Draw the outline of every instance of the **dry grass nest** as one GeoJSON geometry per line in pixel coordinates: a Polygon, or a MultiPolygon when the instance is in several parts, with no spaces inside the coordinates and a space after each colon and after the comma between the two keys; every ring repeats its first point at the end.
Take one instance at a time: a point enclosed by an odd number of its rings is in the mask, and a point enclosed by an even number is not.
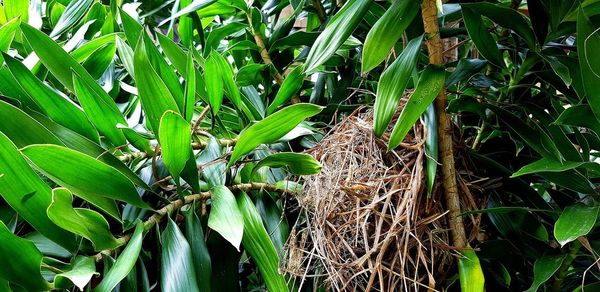
{"type": "MultiPolygon", "coordinates": [[[[301,212],[284,250],[282,268],[302,290],[322,287],[330,291],[391,291],[434,290],[442,284],[456,253],[449,244],[450,240],[446,222],[446,214],[437,186],[431,198],[427,197],[425,174],[424,128],[418,123],[397,150],[387,152],[387,138],[379,139],[372,134],[372,111],[363,108],[356,111],[339,124],[315,147],[309,151],[323,165],[321,174],[305,178],[305,193],[297,198],[301,212]]],[[[475,209],[477,205],[464,181],[459,178],[459,183],[468,194],[462,196],[464,208],[475,209]]],[[[466,220],[472,237],[476,236],[479,217],[470,215],[471,220],[466,220]]]]}

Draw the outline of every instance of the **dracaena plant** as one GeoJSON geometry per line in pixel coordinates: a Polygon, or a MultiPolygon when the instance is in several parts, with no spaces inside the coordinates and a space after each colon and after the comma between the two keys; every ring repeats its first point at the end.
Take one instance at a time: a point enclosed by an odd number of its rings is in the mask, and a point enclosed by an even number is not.
{"type": "Polygon", "coordinates": [[[389,150],[399,146],[419,117],[427,130],[427,192],[444,192],[453,249],[459,253],[454,277],[435,288],[461,288],[468,291],[544,289],[565,290],[598,288],[598,201],[599,101],[600,61],[594,52],[600,49],[600,2],[537,0],[489,1],[462,4],[431,0],[267,1],[220,0],[132,1],[66,0],[3,0],[0,9],[0,232],[0,288],[36,291],[56,289],[200,291],[289,290],[295,281],[278,272],[279,258],[295,214],[285,211],[285,196],[302,191],[297,175],[317,174],[320,166],[310,155],[299,153],[321,139],[328,126],[364,104],[374,107],[373,135],[386,138],[389,150]],[[455,155],[475,165],[466,170],[481,177],[485,205],[476,210],[460,210],[455,155]],[[458,218],[483,213],[478,236],[468,236],[458,218]],[[401,110],[397,107],[407,90],[411,90],[401,110]]]}

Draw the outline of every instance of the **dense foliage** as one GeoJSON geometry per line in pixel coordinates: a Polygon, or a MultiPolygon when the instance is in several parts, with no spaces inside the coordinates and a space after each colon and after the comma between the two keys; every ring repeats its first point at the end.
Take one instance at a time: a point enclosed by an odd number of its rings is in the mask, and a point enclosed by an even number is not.
{"type": "MultiPolygon", "coordinates": [[[[125,0],[3,0],[0,9],[0,222],[0,289],[33,291],[57,289],[109,291],[227,291],[250,290],[288,291],[295,279],[278,273],[279,258],[296,215],[286,199],[303,190],[297,176],[318,174],[320,166],[310,155],[299,153],[315,145],[337,121],[364,104],[374,107],[374,134],[388,137],[390,149],[397,147],[424,112],[433,113],[432,101],[445,89],[455,132],[454,145],[473,167],[468,170],[484,180],[480,210],[465,210],[464,216],[483,214],[481,224],[464,255],[459,268],[439,288],[482,290],[483,277],[488,290],[557,290],[597,289],[600,285],[600,237],[598,231],[600,167],[596,161],[600,150],[600,81],[600,1],[517,0],[438,4],[438,17],[446,64],[430,64],[425,43],[433,38],[424,31],[420,1],[394,0],[303,1],[183,0],[133,2],[125,0]],[[390,126],[405,90],[413,90],[396,123],[390,126]]],[[[428,135],[427,185],[432,192],[436,183],[438,134],[428,135]]],[[[435,119],[428,118],[424,126],[436,133],[435,119]]]]}

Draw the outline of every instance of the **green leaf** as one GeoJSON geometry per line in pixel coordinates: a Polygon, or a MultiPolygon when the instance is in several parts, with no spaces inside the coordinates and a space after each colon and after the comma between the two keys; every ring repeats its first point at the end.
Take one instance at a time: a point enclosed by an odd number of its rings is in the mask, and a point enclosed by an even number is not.
{"type": "Polygon", "coordinates": [[[94,82],[90,83],[89,79],[82,78],[75,72],[73,72],[73,81],[75,93],[86,114],[98,129],[100,133],[104,134],[109,141],[115,146],[126,145],[126,138],[122,131],[117,126],[117,124],[127,124],[123,116],[112,98],[94,82]]]}
{"type": "Polygon", "coordinates": [[[461,251],[462,256],[459,259],[458,268],[459,266],[459,272],[461,291],[468,292],[483,292],[485,280],[483,272],[480,264],[479,259],[475,251],[469,249],[461,251]]]}
{"type": "Polygon", "coordinates": [[[428,197],[430,197],[432,193],[435,181],[438,164],[438,129],[435,108],[434,104],[431,104],[425,112],[423,116],[423,120],[425,127],[426,131],[425,152],[427,159],[426,165],[427,179],[427,189],[428,197]]]}
{"type": "Polygon", "coordinates": [[[600,82],[600,59],[594,52],[600,48],[600,34],[598,31],[596,26],[590,21],[581,8],[580,8],[578,13],[577,22],[577,35],[576,42],[579,62],[583,84],[584,91],[589,104],[597,120],[600,120],[600,91],[598,91],[597,86],[600,82]]]}
{"type": "Polygon", "coordinates": [[[42,172],[47,176],[60,185],[68,188],[80,197],[102,209],[115,218],[119,220],[118,211],[112,199],[124,201],[138,207],[144,208],[148,208],[147,204],[142,201],[137,192],[132,182],[125,176],[112,167],[95,159],[95,158],[73,150],[64,147],[53,145],[34,145],[24,148],[22,151],[37,167],[42,172]],[[101,181],[102,187],[97,187],[101,181]]]}
{"type": "Polygon", "coordinates": [[[51,202],[51,188],[46,185],[31,168],[13,143],[0,131],[0,171],[3,175],[0,179],[0,195],[21,217],[42,234],[48,238],[69,250],[74,250],[76,244],[74,236],[57,226],[46,216],[46,210],[51,202]]]}
{"type": "Polygon", "coordinates": [[[581,204],[576,204],[565,208],[556,222],[554,228],[554,233],[555,237],[562,247],[563,246],[581,236],[585,236],[591,231],[595,224],[599,214],[600,206],[589,207],[581,204]]]}
{"type": "Polygon", "coordinates": [[[204,64],[204,73],[206,90],[207,94],[208,102],[211,108],[213,114],[216,115],[221,107],[224,94],[224,90],[223,79],[219,68],[219,64],[215,56],[217,53],[216,51],[212,51],[206,60],[204,64]]]}
{"type": "Polygon", "coordinates": [[[555,124],[561,125],[565,125],[577,127],[584,127],[592,130],[598,135],[600,135],[600,123],[598,119],[590,119],[589,117],[593,116],[594,114],[590,105],[584,104],[578,104],[580,105],[575,105],[568,108],[563,111],[556,120],[555,124]]]}
{"type": "Polygon", "coordinates": [[[77,22],[83,18],[94,2],[94,0],[76,0],[74,1],[70,1],[66,7],[60,18],[54,27],[49,36],[53,38],[59,35],[73,27],[77,22]]]}
{"type": "Polygon", "coordinates": [[[267,114],[273,113],[277,108],[288,100],[301,89],[305,76],[302,72],[302,66],[297,67],[288,74],[283,82],[274,99],[267,109],[267,114]]]}
{"type": "MultiPolygon", "coordinates": [[[[1,26],[0,27],[0,51],[6,53],[9,49],[19,27],[20,23],[20,19],[16,18],[15,18],[6,23],[5,23],[1,26]]],[[[0,60],[1,62],[1,57],[0,60]]]]}
{"type": "Polygon", "coordinates": [[[204,179],[208,184],[210,188],[217,185],[224,185],[226,177],[226,166],[225,162],[219,163],[212,163],[215,160],[219,159],[222,155],[221,145],[219,143],[216,138],[212,137],[207,141],[207,147],[202,151],[197,160],[199,164],[205,164],[211,163],[210,165],[203,167],[202,176],[203,174],[204,179]]]}
{"type": "Polygon", "coordinates": [[[331,18],[326,27],[313,44],[306,61],[305,66],[305,72],[311,72],[324,63],[336,52],[356,28],[368,11],[373,1],[371,0],[351,0],[346,3],[336,15],[331,18]]]}
{"type": "Polygon", "coordinates": [[[240,135],[229,161],[228,166],[232,165],[242,156],[248,153],[261,144],[269,143],[273,142],[282,137],[297,126],[300,122],[321,112],[322,108],[313,104],[299,103],[282,109],[244,130],[240,135]]]}
{"type": "Polygon", "coordinates": [[[462,13],[464,22],[469,36],[475,45],[477,49],[485,59],[498,66],[503,69],[505,66],[502,56],[497,46],[497,43],[488,30],[488,27],[485,26],[481,15],[466,6],[462,6],[462,13]]]}
{"type": "Polygon", "coordinates": [[[533,292],[537,291],[540,286],[547,281],[557,272],[566,256],[567,255],[560,255],[556,256],[545,256],[539,259],[535,262],[533,270],[534,276],[534,280],[530,288],[525,292],[533,292]]]}
{"type": "Polygon", "coordinates": [[[403,140],[408,132],[419,118],[432,103],[443,88],[444,87],[445,71],[441,66],[430,65],[421,73],[415,89],[407,102],[403,108],[391,134],[388,147],[388,151],[397,147],[403,140]]]}
{"type": "Polygon", "coordinates": [[[95,250],[99,251],[114,248],[119,244],[110,231],[109,225],[105,218],[98,213],[90,209],[76,208],[72,208],[72,196],[70,191],[65,188],[58,188],[53,190],[53,196],[51,205],[47,208],[47,215],[55,224],[64,229],[73,233],[81,236],[89,240],[93,243],[95,250]]]}
{"type": "Polygon", "coordinates": [[[486,16],[494,22],[506,28],[508,28],[524,39],[530,49],[534,49],[535,47],[536,39],[531,23],[528,18],[515,10],[501,5],[502,4],[495,4],[482,2],[480,3],[469,3],[461,4],[462,9],[467,8],[480,15],[486,16]]]}
{"type": "Polygon", "coordinates": [[[210,291],[211,283],[211,277],[212,271],[211,258],[205,242],[205,238],[202,226],[200,220],[194,211],[194,207],[188,210],[183,212],[185,216],[185,236],[189,244],[191,249],[194,267],[196,274],[197,283],[200,291],[210,291]]]}
{"type": "Polygon", "coordinates": [[[55,287],[65,289],[69,289],[73,284],[83,291],[85,287],[90,281],[93,276],[100,274],[96,270],[94,257],[77,256],[70,265],[70,270],[56,275],[54,281],[55,287]]]}
{"type": "Polygon", "coordinates": [[[227,96],[234,105],[238,111],[243,111],[246,116],[251,118],[252,116],[248,111],[246,106],[242,102],[240,93],[238,88],[235,83],[232,66],[228,63],[224,56],[220,54],[213,54],[214,58],[219,67],[219,72],[223,79],[223,86],[227,92],[227,96]]]}
{"type": "Polygon", "coordinates": [[[585,162],[571,162],[565,161],[563,162],[552,159],[543,158],[539,160],[524,166],[515,173],[511,175],[511,179],[512,178],[524,175],[537,173],[544,172],[562,172],[576,168],[590,163],[585,162]]]}
{"type": "Polygon", "coordinates": [[[199,291],[197,283],[191,248],[187,241],[173,220],[169,218],[166,227],[161,236],[162,245],[161,262],[161,291],[199,291]]]}
{"type": "Polygon", "coordinates": [[[113,61],[116,51],[115,37],[113,35],[111,42],[108,43],[96,50],[84,61],[82,65],[89,73],[93,79],[100,79],[105,72],[113,61]]]}
{"type": "Polygon", "coordinates": [[[120,255],[99,284],[93,291],[100,292],[111,291],[116,287],[118,283],[126,277],[133,268],[138,258],[142,245],[144,225],[140,220],[137,224],[134,232],[127,246],[120,255]]]}
{"type": "Polygon", "coordinates": [[[263,72],[269,68],[269,65],[252,63],[244,66],[239,69],[235,77],[235,80],[238,86],[250,86],[259,84],[263,78],[263,72]]]}
{"type": "Polygon", "coordinates": [[[397,42],[402,36],[405,30],[420,10],[420,1],[394,1],[392,4],[370,30],[366,37],[362,53],[362,67],[361,71],[364,73],[368,72],[381,63],[389,54],[391,50],[397,42]]]}
{"type": "Polygon", "coordinates": [[[173,96],[159,74],[158,74],[150,63],[144,44],[145,40],[144,37],[135,50],[134,57],[135,80],[142,106],[152,129],[157,132],[160,125],[160,120],[165,112],[169,110],[179,113],[178,107],[173,96]]]}
{"type": "Polygon", "coordinates": [[[288,291],[285,280],[278,270],[279,265],[278,260],[279,258],[276,250],[263,224],[263,222],[254,204],[245,192],[241,192],[237,199],[238,209],[242,212],[243,218],[243,226],[244,230],[242,242],[245,249],[255,262],[265,282],[268,291],[288,291]]]}
{"type": "Polygon", "coordinates": [[[124,33],[128,41],[132,48],[137,48],[140,37],[143,32],[143,26],[139,23],[127,13],[119,8],[119,14],[121,18],[124,33]]]}
{"type": "Polygon", "coordinates": [[[47,115],[53,120],[61,125],[70,129],[94,141],[99,141],[99,137],[97,132],[90,122],[81,108],[67,98],[59,94],[40,80],[20,62],[7,55],[3,55],[8,69],[15,79],[32,100],[34,100],[47,115]]]}
{"type": "Polygon", "coordinates": [[[0,103],[0,117],[10,117],[10,119],[4,119],[0,125],[0,132],[4,133],[18,148],[33,144],[52,144],[63,145],[59,139],[45,127],[18,108],[1,100],[0,103]]]}
{"type": "Polygon", "coordinates": [[[44,280],[41,274],[42,254],[35,246],[32,241],[21,238],[11,233],[4,223],[0,222],[0,257],[3,263],[0,269],[0,278],[8,281],[12,283],[17,284],[30,291],[46,291],[51,289],[50,284],[44,280]]]}
{"type": "Polygon", "coordinates": [[[421,36],[410,41],[402,52],[398,57],[381,75],[377,89],[376,98],[374,106],[374,134],[380,138],[386,129],[394,114],[401,98],[415,68],[419,51],[421,46],[423,36],[421,36]]]}
{"type": "Polygon", "coordinates": [[[194,63],[194,59],[193,55],[192,50],[189,50],[187,57],[186,64],[186,72],[185,76],[186,80],[186,85],[184,95],[184,101],[183,116],[187,122],[191,122],[194,112],[194,108],[196,100],[196,88],[197,84],[196,69],[194,63]]]}
{"type": "Polygon", "coordinates": [[[4,11],[7,20],[11,20],[14,18],[20,17],[22,21],[27,22],[28,20],[28,16],[29,0],[3,0],[4,11]]]}
{"type": "MultiPolygon", "coordinates": [[[[91,83],[96,83],[93,79],[87,71],[61,47],[45,34],[42,32],[24,23],[21,24],[21,29],[25,37],[46,68],[69,90],[74,91],[72,73],[73,71],[90,82],[91,83]]],[[[97,83],[95,87],[102,89],[97,83]]]]}
{"type": "Polygon", "coordinates": [[[260,161],[257,165],[253,168],[251,176],[262,167],[268,166],[277,168],[280,167],[286,167],[292,174],[299,175],[311,175],[320,173],[321,167],[320,163],[314,159],[312,155],[300,153],[277,153],[268,156],[260,161]]]}
{"type": "Polygon", "coordinates": [[[169,17],[163,20],[158,26],[161,26],[167,23],[172,20],[180,17],[187,14],[191,13],[209,6],[210,5],[217,2],[217,0],[195,0],[192,2],[187,6],[173,14],[169,17]]]}
{"type": "Polygon", "coordinates": [[[208,220],[208,226],[220,234],[225,239],[229,242],[239,251],[244,231],[244,223],[243,216],[238,207],[234,196],[226,186],[220,185],[214,187],[210,190],[211,198],[211,211],[208,220]]]}
{"type": "Polygon", "coordinates": [[[170,111],[164,113],[161,119],[159,133],[159,140],[161,145],[163,160],[167,168],[178,185],[179,183],[179,177],[187,162],[192,150],[191,143],[191,125],[177,113],[170,111]]]}

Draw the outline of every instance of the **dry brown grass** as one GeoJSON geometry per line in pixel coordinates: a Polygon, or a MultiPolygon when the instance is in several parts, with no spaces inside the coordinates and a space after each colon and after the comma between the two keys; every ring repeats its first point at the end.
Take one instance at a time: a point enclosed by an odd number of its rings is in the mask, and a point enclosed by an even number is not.
{"type": "Polygon", "coordinates": [[[436,197],[428,199],[426,194],[424,164],[426,159],[423,148],[423,128],[418,124],[405,140],[405,144],[390,152],[386,152],[386,141],[375,138],[372,132],[372,115],[370,111],[363,113],[357,111],[333,129],[310,153],[322,164],[322,174],[306,178],[304,195],[298,199],[302,213],[292,232],[284,254],[283,270],[294,277],[300,288],[306,288],[310,281],[323,278],[326,290],[341,291],[394,291],[427,290],[437,288],[452,261],[444,210],[436,197]]]}

